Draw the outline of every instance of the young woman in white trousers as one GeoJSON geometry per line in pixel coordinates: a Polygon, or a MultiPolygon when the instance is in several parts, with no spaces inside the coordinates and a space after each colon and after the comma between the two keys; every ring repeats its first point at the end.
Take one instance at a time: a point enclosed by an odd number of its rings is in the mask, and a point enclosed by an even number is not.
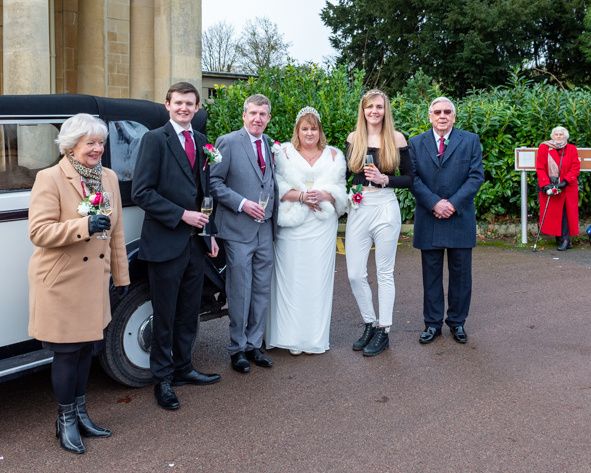
{"type": "Polygon", "coordinates": [[[347,221],[345,244],[348,277],[364,323],[363,335],[353,344],[353,351],[363,351],[363,356],[376,356],[389,347],[389,333],[392,322],[395,297],[394,270],[396,252],[401,225],[400,209],[394,188],[409,188],[412,184],[412,167],[406,141],[403,135],[394,128],[389,100],[383,92],[373,88],[364,95],[359,103],[357,126],[347,139],[348,170],[351,186],[351,203],[347,221]],[[378,289],[378,312],[374,310],[372,293],[367,276],[367,263],[372,245],[375,246],[375,255],[378,289]]]}

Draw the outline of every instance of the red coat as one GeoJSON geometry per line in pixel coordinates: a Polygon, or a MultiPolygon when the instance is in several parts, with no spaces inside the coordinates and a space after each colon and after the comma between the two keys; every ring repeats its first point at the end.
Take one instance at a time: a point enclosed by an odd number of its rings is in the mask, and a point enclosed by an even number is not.
{"type": "Polygon", "coordinates": [[[546,216],[541,229],[541,233],[557,236],[562,236],[562,221],[563,211],[565,207],[568,223],[569,235],[576,236],[579,232],[578,209],[578,178],[580,171],[580,163],[577,148],[571,144],[567,144],[563,150],[550,149],[546,144],[541,144],[538,149],[536,160],[536,169],[539,187],[541,188],[551,183],[548,173],[548,152],[558,166],[560,162],[560,154],[564,151],[559,177],[560,181],[567,181],[568,184],[559,195],[549,197],[542,192],[539,193],[540,209],[540,224],[543,215],[547,200],[550,199],[546,216]]]}

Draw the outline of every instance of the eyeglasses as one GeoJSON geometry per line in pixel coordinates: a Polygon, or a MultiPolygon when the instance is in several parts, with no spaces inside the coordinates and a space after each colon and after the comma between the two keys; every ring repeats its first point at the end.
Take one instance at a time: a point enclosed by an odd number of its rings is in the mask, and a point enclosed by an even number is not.
{"type": "Polygon", "coordinates": [[[445,109],[443,110],[432,110],[431,113],[433,113],[435,115],[439,115],[442,113],[446,114],[444,115],[448,115],[452,114],[453,111],[450,109],[445,109]]]}

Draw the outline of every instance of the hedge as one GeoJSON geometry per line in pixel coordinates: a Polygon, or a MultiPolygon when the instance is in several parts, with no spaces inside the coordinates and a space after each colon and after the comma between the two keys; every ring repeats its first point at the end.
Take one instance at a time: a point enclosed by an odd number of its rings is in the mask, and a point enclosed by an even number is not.
{"type": "MultiPolygon", "coordinates": [[[[478,220],[491,222],[506,219],[517,219],[520,214],[520,174],[514,170],[514,148],[519,147],[537,147],[540,142],[548,139],[552,128],[559,125],[565,126],[570,132],[570,142],[580,147],[591,147],[591,92],[588,88],[565,90],[546,83],[533,84],[515,75],[508,86],[473,92],[460,99],[453,99],[457,109],[457,127],[479,134],[482,143],[485,181],[476,197],[478,220]]],[[[363,92],[363,73],[355,70],[350,74],[341,66],[328,71],[313,65],[290,66],[263,70],[258,77],[227,87],[218,87],[216,100],[208,105],[208,136],[213,142],[218,136],[242,127],[242,107],[245,97],[255,93],[264,93],[272,101],[272,119],[267,129],[269,137],[286,142],[291,138],[295,116],[302,106],[310,105],[318,109],[329,144],[343,149],[347,135],[355,126],[358,102],[363,92]]],[[[430,129],[427,112],[428,103],[437,96],[444,94],[440,87],[419,71],[403,90],[391,99],[396,128],[409,137],[430,129]]],[[[580,180],[580,208],[582,214],[587,215],[591,198],[591,181],[588,173],[582,173],[580,180]]],[[[407,191],[401,189],[398,193],[403,221],[413,221],[414,197],[407,191]]],[[[535,173],[528,173],[528,212],[537,216],[537,199],[535,173]]]]}

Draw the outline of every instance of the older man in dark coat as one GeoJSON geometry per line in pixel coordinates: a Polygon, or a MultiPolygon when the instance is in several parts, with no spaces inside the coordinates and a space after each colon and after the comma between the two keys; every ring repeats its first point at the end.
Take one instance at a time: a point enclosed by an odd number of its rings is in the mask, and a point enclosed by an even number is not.
{"type": "Polygon", "coordinates": [[[467,336],[464,326],[469,310],[472,286],[471,272],[472,260],[472,249],[476,244],[476,223],[474,198],[484,179],[483,174],[481,144],[477,135],[453,127],[456,116],[455,106],[447,97],[439,97],[432,102],[429,108],[429,118],[433,129],[410,139],[410,148],[415,174],[413,185],[413,193],[416,199],[413,246],[421,250],[424,297],[423,311],[425,328],[418,341],[423,344],[430,343],[441,334],[445,305],[443,283],[443,262],[446,249],[449,275],[447,317],[445,321],[457,343],[467,343],[467,336]]]}

